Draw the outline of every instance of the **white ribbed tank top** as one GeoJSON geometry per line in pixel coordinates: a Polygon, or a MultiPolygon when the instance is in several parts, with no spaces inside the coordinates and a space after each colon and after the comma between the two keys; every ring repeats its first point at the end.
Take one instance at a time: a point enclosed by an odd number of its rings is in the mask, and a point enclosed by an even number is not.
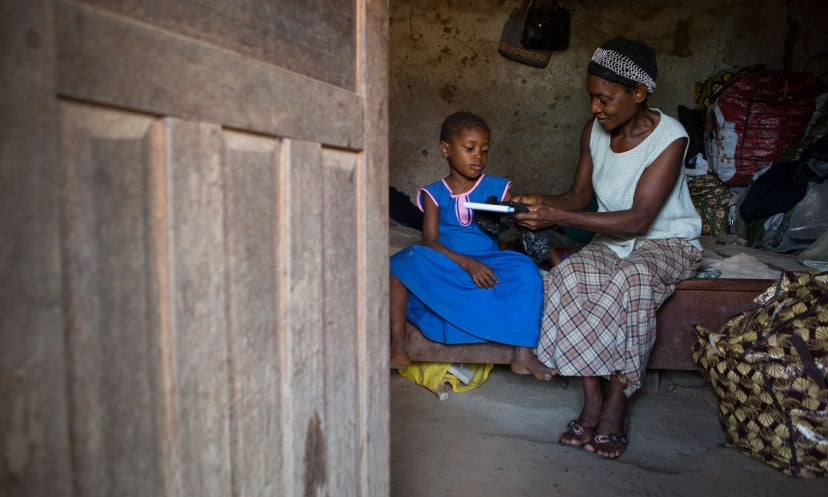
{"type": "MultiPolygon", "coordinates": [[[[610,135],[597,121],[593,122],[590,140],[590,149],[593,165],[592,182],[598,205],[598,212],[626,210],[631,207],[636,186],[645,169],[675,140],[688,135],[680,122],[656,109],[652,109],[660,114],[660,121],[650,135],[633,149],[620,153],[613,152],[610,147],[610,135]]],[[[607,245],[621,258],[627,257],[642,241],[649,239],[679,238],[687,240],[700,249],[701,219],[692,203],[683,166],[682,166],[674,188],[645,235],[631,238],[618,236],[598,235],[594,241],[607,245]]]]}

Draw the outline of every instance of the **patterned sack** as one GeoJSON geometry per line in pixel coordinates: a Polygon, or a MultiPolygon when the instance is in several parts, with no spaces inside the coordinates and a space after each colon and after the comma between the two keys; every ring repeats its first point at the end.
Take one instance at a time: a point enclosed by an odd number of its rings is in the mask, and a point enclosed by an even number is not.
{"type": "Polygon", "coordinates": [[[715,236],[721,233],[727,233],[728,229],[727,211],[733,195],[730,190],[716,175],[709,173],[701,176],[687,177],[688,186],[693,203],[702,220],[702,229],[701,234],[707,236],[715,236]]]}
{"type": "Polygon", "coordinates": [[[700,326],[696,327],[700,337],[693,350],[693,357],[710,383],[719,400],[719,416],[729,445],[790,475],[801,477],[819,477],[828,474],[828,330],[828,273],[803,273],[784,273],[782,279],[756,299],[758,307],[733,316],[718,333],[700,326]]]}

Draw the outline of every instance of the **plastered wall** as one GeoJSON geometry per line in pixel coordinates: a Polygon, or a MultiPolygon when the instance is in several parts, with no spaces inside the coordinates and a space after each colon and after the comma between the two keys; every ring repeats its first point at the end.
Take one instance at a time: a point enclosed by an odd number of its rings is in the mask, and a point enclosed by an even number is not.
{"type": "Polygon", "coordinates": [[[514,181],[514,191],[555,193],[568,189],[578,155],[577,144],[585,121],[590,117],[584,84],[587,64],[595,47],[618,34],[643,40],[656,50],[659,68],[658,87],[649,104],[677,117],[678,105],[693,107],[694,84],[723,69],[761,63],[769,68],[802,71],[813,55],[828,50],[828,5],[819,0],[770,0],[748,1],[692,0],[681,2],[646,0],[609,1],[591,0],[559,0],[559,4],[572,12],[569,49],[555,53],[546,69],[520,64],[498,54],[497,47],[502,29],[512,10],[520,6],[520,0],[444,0],[440,1],[390,0],[390,185],[412,195],[418,187],[447,175],[448,169],[438,150],[439,126],[446,115],[460,109],[477,113],[487,119],[494,133],[487,172],[508,177],[514,181]]]}

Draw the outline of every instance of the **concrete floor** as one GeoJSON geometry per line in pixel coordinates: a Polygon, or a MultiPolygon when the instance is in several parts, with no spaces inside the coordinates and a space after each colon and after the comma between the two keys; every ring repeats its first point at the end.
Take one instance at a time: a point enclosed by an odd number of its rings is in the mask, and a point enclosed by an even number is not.
{"type": "Polygon", "coordinates": [[[621,496],[674,496],[783,497],[828,495],[828,479],[796,479],[723,445],[724,437],[718,422],[715,397],[700,377],[686,373],[669,372],[662,375],[658,392],[638,391],[630,401],[627,451],[619,460],[609,461],[580,449],[558,444],[557,439],[569,419],[577,417],[581,403],[581,385],[562,379],[547,383],[511,373],[508,368],[496,367],[481,388],[452,395],[442,403],[433,393],[392,371],[391,376],[391,497],[588,496],[610,497],[621,496]]]}

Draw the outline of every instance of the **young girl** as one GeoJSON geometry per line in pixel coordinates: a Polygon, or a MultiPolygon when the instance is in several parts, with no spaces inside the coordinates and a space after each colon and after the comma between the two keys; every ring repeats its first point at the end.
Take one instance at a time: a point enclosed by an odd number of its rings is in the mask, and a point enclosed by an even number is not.
{"type": "Polygon", "coordinates": [[[458,112],[447,117],[441,128],[440,149],[449,166],[448,176],[419,190],[416,197],[417,204],[424,213],[423,228],[423,245],[408,247],[391,257],[390,295],[391,299],[391,367],[401,367],[409,364],[409,357],[399,348],[405,334],[406,319],[412,322],[430,340],[447,344],[495,342],[516,346],[512,370],[521,374],[533,374],[537,379],[550,380],[553,372],[538,361],[532,349],[537,345],[543,289],[538,269],[528,257],[517,252],[499,249],[498,241],[480,228],[474,220],[475,212],[464,207],[465,202],[484,202],[493,195],[502,201],[511,200],[511,182],[503,178],[483,174],[489,148],[490,128],[482,118],[468,112],[458,112]]]}

